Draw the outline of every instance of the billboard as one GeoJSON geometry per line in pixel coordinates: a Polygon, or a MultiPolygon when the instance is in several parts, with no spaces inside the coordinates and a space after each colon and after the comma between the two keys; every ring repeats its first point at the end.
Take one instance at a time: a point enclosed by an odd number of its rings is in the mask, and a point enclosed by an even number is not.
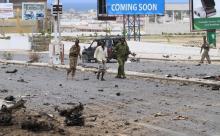
{"type": "Polygon", "coordinates": [[[191,23],[192,29],[193,31],[206,30],[220,29],[220,0],[192,0],[190,1],[191,13],[191,19],[192,19],[191,23]]]}
{"type": "Polygon", "coordinates": [[[23,2],[22,5],[22,20],[41,20],[45,18],[45,9],[46,11],[45,3],[35,3],[23,2]]]}
{"type": "Polygon", "coordinates": [[[13,4],[11,3],[0,3],[0,18],[4,19],[7,18],[13,18],[14,17],[13,8],[13,4]]]}
{"type": "Polygon", "coordinates": [[[147,15],[145,14],[149,15],[153,14],[164,15],[165,5],[165,1],[163,0],[119,0],[106,0],[107,10],[107,14],[110,15],[147,15]]]}

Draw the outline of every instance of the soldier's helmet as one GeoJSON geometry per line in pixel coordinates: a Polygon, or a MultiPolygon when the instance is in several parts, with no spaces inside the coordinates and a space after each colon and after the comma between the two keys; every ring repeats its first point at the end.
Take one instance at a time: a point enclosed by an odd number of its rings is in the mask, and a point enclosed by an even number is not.
{"type": "Polygon", "coordinates": [[[77,43],[79,43],[79,39],[77,38],[75,41],[75,43],[79,44],[77,43]]]}

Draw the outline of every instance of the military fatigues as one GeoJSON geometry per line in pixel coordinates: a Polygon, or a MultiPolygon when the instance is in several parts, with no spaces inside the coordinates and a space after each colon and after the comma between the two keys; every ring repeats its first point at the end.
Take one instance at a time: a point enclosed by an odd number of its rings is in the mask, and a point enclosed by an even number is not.
{"type": "Polygon", "coordinates": [[[128,45],[126,43],[122,43],[120,42],[116,45],[115,50],[115,51],[117,55],[118,66],[119,64],[118,69],[118,73],[116,77],[119,78],[125,78],[124,66],[126,61],[127,61],[128,55],[129,57],[130,51],[128,45]]]}
{"type": "Polygon", "coordinates": [[[210,48],[208,44],[206,43],[204,43],[201,48],[201,52],[204,48],[204,51],[203,51],[200,63],[203,63],[205,58],[206,58],[209,64],[211,63],[210,57],[209,56],[209,52],[210,48]]]}
{"type": "Polygon", "coordinates": [[[75,45],[70,48],[69,57],[69,63],[70,67],[67,71],[67,77],[72,71],[72,77],[74,77],[76,69],[78,57],[80,54],[80,46],[77,46],[75,45]]]}

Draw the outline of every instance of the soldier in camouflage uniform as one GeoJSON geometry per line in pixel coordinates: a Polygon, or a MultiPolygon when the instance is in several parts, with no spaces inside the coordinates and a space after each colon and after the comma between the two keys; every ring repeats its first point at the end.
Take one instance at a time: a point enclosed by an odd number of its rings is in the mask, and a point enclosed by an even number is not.
{"type": "Polygon", "coordinates": [[[67,80],[69,75],[72,71],[72,80],[73,78],[75,75],[75,74],[77,63],[78,57],[79,55],[81,59],[80,49],[79,42],[78,38],[77,40],[76,38],[75,44],[76,45],[74,45],[70,48],[69,57],[69,65],[70,67],[67,71],[67,80]]]}
{"type": "Polygon", "coordinates": [[[117,55],[118,67],[118,73],[116,77],[117,78],[122,78],[122,79],[126,78],[124,70],[124,66],[126,61],[127,61],[129,54],[131,54],[131,53],[127,44],[125,38],[121,38],[120,42],[118,43],[114,49],[114,50],[117,55]]]}
{"type": "Polygon", "coordinates": [[[204,36],[203,39],[203,45],[202,45],[200,53],[201,53],[202,53],[201,61],[200,62],[201,64],[202,62],[203,64],[205,57],[210,65],[211,63],[211,61],[209,56],[209,52],[210,48],[209,45],[206,40],[206,36],[204,36]],[[203,53],[202,52],[203,48],[204,49],[203,53]]]}

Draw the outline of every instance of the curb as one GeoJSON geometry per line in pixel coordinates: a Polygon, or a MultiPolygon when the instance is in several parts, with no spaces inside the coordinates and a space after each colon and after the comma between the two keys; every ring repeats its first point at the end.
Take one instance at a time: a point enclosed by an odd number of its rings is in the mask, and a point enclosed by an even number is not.
{"type": "MultiPolygon", "coordinates": [[[[161,75],[157,75],[148,73],[144,73],[131,71],[126,71],[126,75],[132,77],[136,77],[150,79],[166,80],[169,81],[184,82],[198,84],[212,85],[216,85],[220,86],[220,81],[215,81],[203,79],[196,78],[192,78],[174,77],[168,77],[161,75]]],[[[28,63],[24,61],[6,60],[0,60],[0,63],[9,64],[19,65],[30,66],[42,67],[57,68],[66,69],[70,67],[67,65],[50,65],[47,63],[28,63]]],[[[81,66],[77,66],[77,70],[84,71],[92,72],[96,72],[98,70],[95,68],[85,68],[81,66]]],[[[112,69],[108,69],[107,72],[108,73],[113,74],[117,74],[117,70],[112,69]]]]}

